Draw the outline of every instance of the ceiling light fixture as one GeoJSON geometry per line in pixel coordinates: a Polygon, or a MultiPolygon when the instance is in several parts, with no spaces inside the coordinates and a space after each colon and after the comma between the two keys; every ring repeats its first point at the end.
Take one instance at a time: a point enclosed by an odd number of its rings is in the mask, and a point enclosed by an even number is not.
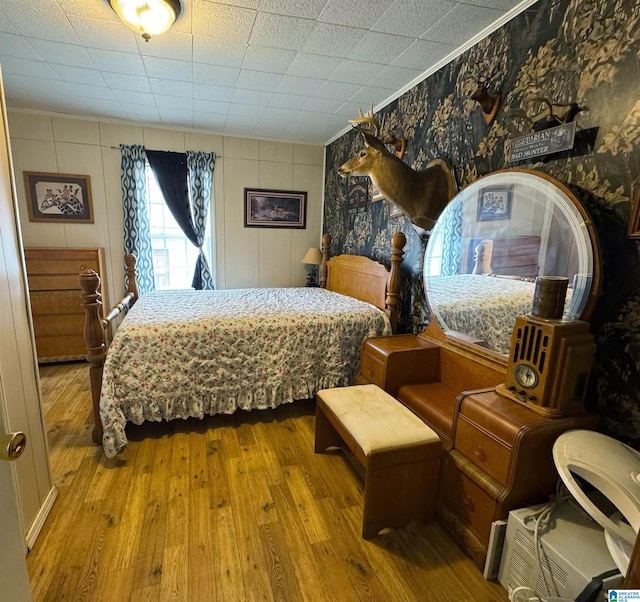
{"type": "Polygon", "coordinates": [[[148,42],[151,37],[164,33],[169,29],[182,13],[183,9],[183,0],[106,0],[126,26],[137,32],[148,42]]]}

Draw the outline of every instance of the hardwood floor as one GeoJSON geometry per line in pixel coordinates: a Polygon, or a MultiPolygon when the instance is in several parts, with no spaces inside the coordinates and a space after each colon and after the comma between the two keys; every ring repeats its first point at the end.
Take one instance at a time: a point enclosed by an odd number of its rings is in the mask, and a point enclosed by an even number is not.
{"type": "Polygon", "coordinates": [[[100,447],[91,445],[88,371],[86,363],[41,367],[41,384],[46,412],[53,476],[60,495],[27,561],[35,601],[92,600],[100,601],[183,600],[194,602],[279,600],[284,601],[422,601],[441,600],[498,602],[509,598],[497,583],[487,582],[469,558],[453,543],[437,523],[390,530],[366,542],[360,536],[362,484],[341,452],[313,454],[314,407],[312,402],[291,403],[273,410],[166,423],[128,427],[129,447],[115,460],[107,460],[100,447]]]}

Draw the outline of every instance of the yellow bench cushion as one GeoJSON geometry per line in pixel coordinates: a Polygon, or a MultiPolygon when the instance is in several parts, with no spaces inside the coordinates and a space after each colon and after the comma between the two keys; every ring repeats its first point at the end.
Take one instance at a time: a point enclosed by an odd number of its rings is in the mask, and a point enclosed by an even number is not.
{"type": "Polygon", "coordinates": [[[377,385],[369,384],[321,390],[317,394],[359,445],[365,456],[387,450],[393,450],[440,441],[438,435],[411,411],[377,385]]]}

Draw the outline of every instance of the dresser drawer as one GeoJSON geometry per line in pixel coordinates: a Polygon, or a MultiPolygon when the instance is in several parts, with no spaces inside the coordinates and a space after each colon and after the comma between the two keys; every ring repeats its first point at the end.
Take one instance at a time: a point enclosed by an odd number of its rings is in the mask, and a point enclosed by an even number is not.
{"type": "Polygon", "coordinates": [[[456,429],[454,447],[456,449],[482,470],[501,483],[506,485],[512,450],[465,420],[464,416],[459,415],[456,429]]]}
{"type": "Polygon", "coordinates": [[[385,370],[385,366],[381,361],[366,353],[362,353],[361,370],[362,375],[370,382],[384,389],[385,370]]]}
{"type": "Polygon", "coordinates": [[[492,497],[463,473],[457,469],[453,463],[449,463],[444,476],[442,491],[447,508],[487,546],[492,522],[496,519],[495,515],[497,503],[492,497]]]}

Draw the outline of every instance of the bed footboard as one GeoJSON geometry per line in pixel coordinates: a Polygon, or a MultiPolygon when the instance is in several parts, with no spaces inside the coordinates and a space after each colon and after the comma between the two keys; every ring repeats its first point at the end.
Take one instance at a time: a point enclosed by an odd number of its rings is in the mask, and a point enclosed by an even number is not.
{"type": "Polygon", "coordinates": [[[106,353],[109,327],[117,316],[127,311],[135,302],[138,297],[138,293],[135,276],[135,257],[130,254],[124,258],[128,277],[128,288],[126,294],[109,312],[106,316],[102,318],[102,297],[100,291],[100,278],[94,270],[84,268],[79,275],[79,284],[82,290],[81,297],[81,304],[85,311],[85,321],[84,336],[87,353],[86,358],[90,366],[90,382],[92,398],[94,425],[92,433],[92,439],[95,444],[100,444],[102,440],[102,425],[99,412],[99,404],[103,369],[106,353]]]}

